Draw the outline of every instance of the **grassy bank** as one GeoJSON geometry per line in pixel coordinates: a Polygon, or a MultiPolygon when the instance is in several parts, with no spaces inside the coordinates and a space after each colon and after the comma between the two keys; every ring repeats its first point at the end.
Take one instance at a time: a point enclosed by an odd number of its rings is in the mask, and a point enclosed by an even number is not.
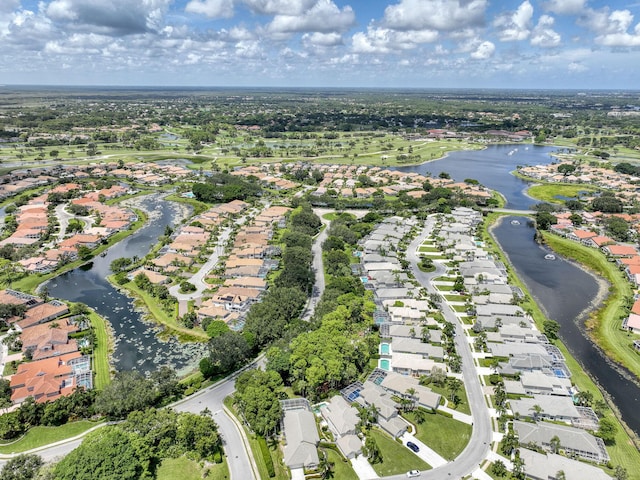
{"type": "Polygon", "coordinates": [[[527,194],[536,199],[544,202],[553,203],[564,203],[563,199],[557,197],[578,198],[581,192],[596,192],[601,190],[591,185],[583,184],[572,184],[544,183],[546,184],[534,185],[528,189],[527,194]]]}
{"type": "MultiPolygon", "coordinates": [[[[640,480],[640,472],[637,468],[640,463],[640,453],[629,434],[625,430],[621,422],[610,414],[615,419],[618,426],[615,443],[607,448],[613,464],[624,466],[629,474],[629,480],[640,480]]],[[[526,294],[526,299],[521,308],[531,312],[538,329],[543,330],[543,322],[547,319],[538,305],[534,302],[525,285],[515,274],[507,258],[489,233],[489,227],[497,221],[501,214],[493,213],[488,215],[483,227],[483,238],[491,247],[491,251],[497,255],[508,267],[510,284],[520,287],[526,294]]],[[[566,363],[572,374],[572,382],[582,391],[590,391],[593,395],[593,401],[607,401],[603,393],[572,356],[562,342],[558,341],[554,344],[560,349],[566,360],[566,363]]]]}
{"type": "Polygon", "coordinates": [[[640,377],[640,356],[632,348],[632,339],[626,332],[621,329],[621,316],[626,313],[625,303],[633,294],[630,284],[618,267],[614,262],[610,262],[600,251],[577,243],[550,233],[544,232],[543,236],[548,246],[561,255],[574,260],[607,280],[610,285],[608,297],[600,309],[592,313],[587,323],[588,333],[607,355],[607,356],[628,369],[638,377],[640,377]]]}
{"type": "Polygon", "coordinates": [[[88,263],[95,257],[109,248],[135,232],[143,226],[147,220],[147,216],[142,210],[133,209],[136,213],[138,217],[137,221],[133,223],[129,229],[119,232],[110,237],[106,243],[99,246],[91,252],[90,258],[79,259],[73,262],[67,264],[53,272],[46,274],[30,274],[23,278],[12,283],[11,288],[28,293],[33,293],[41,284],[62,274],[88,263]]]}
{"type": "Polygon", "coordinates": [[[6,444],[0,444],[0,454],[21,453],[36,448],[77,436],[98,425],[96,422],[84,421],[78,421],[55,427],[47,426],[37,426],[30,429],[25,435],[15,442],[6,444]]]}
{"type": "MultiPolygon", "coordinates": [[[[144,305],[154,321],[165,327],[164,335],[175,336],[182,342],[194,342],[207,341],[209,338],[207,334],[200,329],[189,329],[180,324],[175,314],[169,314],[162,308],[157,300],[147,292],[137,287],[136,283],[131,281],[119,287],[124,289],[137,299],[144,305]]],[[[111,275],[108,279],[113,283],[111,275]]]]}
{"type": "Polygon", "coordinates": [[[92,362],[93,370],[95,375],[94,380],[94,388],[100,390],[110,383],[111,377],[110,375],[111,371],[109,363],[109,355],[112,350],[112,340],[108,331],[105,319],[93,311],[88,315],[95,335],[92,362]]]}

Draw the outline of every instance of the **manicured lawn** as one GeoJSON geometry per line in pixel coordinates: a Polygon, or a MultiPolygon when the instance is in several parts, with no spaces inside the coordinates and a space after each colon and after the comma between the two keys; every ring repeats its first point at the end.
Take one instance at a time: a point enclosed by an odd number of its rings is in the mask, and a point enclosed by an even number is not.
{"type": "MultiPolygon", "coordinates": [[[[460,389],[457,393],[457,396],[460,398],[461,402],[456,408],[452,402],[448,402],[448,407],[453,409],[461,413],[471,415],[465,388],[463,384],[460,389]]],[[[431,384],[427,386],[434,392],[439,394],[448,399],[449,397],[449,390],[445,387],[441,387],[431,384]]]]}
{"type": "Polygon", "coordinates": [[[443,415],[430,413],[425,415],[426,419],[422,424],[416,425],[414,413],[408,411],[404,416],[417,427],[417,433],[414,435],[421,441],[443,457],[448,460],[453,460],[463,451],[470,439],[472,427],[469,425],[443,415]]]}
{"type": "Polygon", "coordinates": [[[603,307],[594,314],[587,323],[589,327],[594,327],[590,334],[606,353],[609,357],[622,364],[630,370],[638,377],[640,377],[640,356],[632,349],[632,338],[620,328],[621,321],[620,316],[624,309],[625,299],[632,295],[631,286],[614,262],[609,262],[604,254],[597,250],[545,232],[545,239],[550,247],[562,255],[573,259],[586,266],[608,280],[611,285],[609,295],[603,307]]]}
{"type": "Polygon", "coordinates": [[[110,376],[109,355],[110,347],[108,334],[105,320],[96,313],[91,311],[89,318],[95,334],[95,342],[92,361],[93,369],[95,373],[94,384],[95,389],[100,390],[110,383],[111,378],[110,376]]]}
{"type": "Polygon", "coordinates": [[[452,305],[451,308],[455,311],[461,313],[463,313],[467,311],[468,309],[469,308],[465,305],[452,305]]]}
{"type": "Polygon", "coordinates": [[[418,250],[420,251],[418,252],[434,252],[432,253],[440,252],[440,249],[436,247],[424,246],[420,246],[418,250]]]}
{"type": "Polygon", "coordinates": [[[470,296],[466,295],[450,294],[445,294],[444,296],[446,300],[457,302],[464,302],[471,299],[470,296]]]}
{"type": "Polygon", "coordinates": [[[382,456],[382,462],[372,465],[377,474],[381,476],[385,476],[401,474],[413,469],[422,470],[427,470],[431,468],[428,464],[418,457],[410,450],[405,446],[391,438],[380,430],[372,429],[369,435],[372,435],[377,444],[382,456]]]}
{"type": "Polygon", "coordinates": [[[329,462],[333,464],[333,478],[340,480],[358,480],[358,477],[352,467],[350,462],[343,457],[337,452],[330,448],[324,448],[320,451],[326,452],[329,462]]]}
{"type": "MultiPolygon", "coordinates": [[[[200,480],[202,477],[202,471],[197,463],[185,457],[180,457],[178,458],[169,458],[163,459],[157,470],[157,480],[171,480],[175,479],[188,480],[200,480]]],[[[220,477],[224,479],[229,477],[220,477]]]]}
{"type": "Polygon", "coordinates": [[[453,284],[449,285],[435,285],[436,288],[440,291],[446,292],[447,291],[453,291],[454,287],[453,288],[453,284]]]}
{"type": "Polygon", "coordinates": [[[564,203],[564,200],[555,197],[559,196],[571,198],[577,198],[580,192],[586,191],[593,192],[600,190],[590,185],[578,184],[567,184],[549,183],[551,184],[536,185],[529,188],[527,192],[532,197],[545,202],[554,203],[564,203]]]}
{"type": "Polygon", "coordinates": [[[95,422],[83,421],[69,423],[58,427],[51,427],[39,426],[31,428],[22,438],[13,443],[0,445],[0,453],[4,454],[13,453],[18,453],[69,438],[74,437],[99,424],[95,422]]]}

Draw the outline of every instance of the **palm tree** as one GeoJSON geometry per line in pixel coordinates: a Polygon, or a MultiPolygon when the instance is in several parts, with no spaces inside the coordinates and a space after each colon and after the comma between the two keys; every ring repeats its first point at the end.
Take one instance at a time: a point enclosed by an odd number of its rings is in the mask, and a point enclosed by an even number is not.
{"type": "Polygon", "coordinates": [[[533,417],[534,421],[537,421],[539,416],[543,411],[542,407],[540,405],[536,404],[529,409],[529,410],[533,411],[533,417]]]}
{"type": "Polygon", "coordinates": [[[557,454],[559,451],[561,446],[561,442],[558,436],[554,435],[550,440],[550,444],[552,451],[552,453],[557,454]]]}
{"type": "Polygon", "coordinates": [[[409,398],[409,410],[412,411],[415,409],[416,405],[416,399],[415,394],[418,392],[413,388],[408,388],[405,393],[409,398]]]}
{"type": "Polygon", "coordinates": [[[334,477],[334,463],[330,462],[328,459],[327,453],[324,450],[319,462],[318,468],[322,475],[322,479],[329,479],[334,477]]]}
{"type": "Polygon", "coordinates": [[[453,377],[447,379],[447,386],[449,391],[450,399],[454,404],[457,404],[456,400],[457,396],[458,392],[462,386],[462,382],[458,379],[453,377]]]}

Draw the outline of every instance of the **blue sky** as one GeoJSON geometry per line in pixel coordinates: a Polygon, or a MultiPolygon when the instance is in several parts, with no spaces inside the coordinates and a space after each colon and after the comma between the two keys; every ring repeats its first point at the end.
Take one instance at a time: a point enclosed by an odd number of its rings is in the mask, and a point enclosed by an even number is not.
{"type": "Polygon", "coordinates": [[[465,88],[509,88],[640,89],[640,0],[535,0],[513,1],[477,0],[29,0],[0,0],[0,84],[199,86],[245,86],[465,88]]]}

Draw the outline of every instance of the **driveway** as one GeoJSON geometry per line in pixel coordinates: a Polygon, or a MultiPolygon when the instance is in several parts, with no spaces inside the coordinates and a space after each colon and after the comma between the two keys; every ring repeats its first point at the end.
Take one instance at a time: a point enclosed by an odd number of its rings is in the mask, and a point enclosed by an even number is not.
{"type": "Polygon", "coordinates": [[[447,460],[442,457],[441,456],[415,437],[415,436],[409,433],[405,433],[399,438],[401,438],[403,445],[407,446],[407,442],[412,442],[419,447],[419,451],[413,453],[434,468],[440,467],[448,463],[447,460]]]}

